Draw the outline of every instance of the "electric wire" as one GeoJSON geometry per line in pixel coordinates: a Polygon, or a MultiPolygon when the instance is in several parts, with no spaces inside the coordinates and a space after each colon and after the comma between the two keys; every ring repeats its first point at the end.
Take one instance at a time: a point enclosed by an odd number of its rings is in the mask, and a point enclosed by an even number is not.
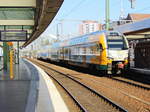
{"type": "Polygon", "coordinates": [[[135,12],[139,12],[144,11],[148,9],[150,9],[150,6],[144,8],[134,11],[135,12]]]}
{"type": "Polygon", "coordinates": [[[76,5],[67,13],[63,16],[61,17],[63,18],[67,17],[78,9],[79,9],[81,5],[87,1],[88,0],[80,0],[80,2],[76,5]]]}

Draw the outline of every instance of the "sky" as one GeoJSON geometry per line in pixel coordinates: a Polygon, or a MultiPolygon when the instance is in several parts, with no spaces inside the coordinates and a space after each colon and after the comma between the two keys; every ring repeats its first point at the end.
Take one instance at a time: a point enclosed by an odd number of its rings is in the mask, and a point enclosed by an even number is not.
{"type": "MultiPolygon", "coordinates": [[[[60,27],[58,28],[60,33],[63,32],[62,34],[65,35],[70,35],[77,32],[79,22],[82,22],[79,20],[95,20],[101,22],[99,23],[104,23],[105,19],[105,0],[64,0],[64,2],[62,6],[52,22],[46,30],[42,35],[47,35],[51,34],[56,35],[56,26],[60,27]],[[59,20],[64,20],[62,21],[59,20]]],[[[150,0],[135,0],[135,8],[133,9],[131,8],[131,4],[129,1],[131,0],[122,0],[124,13],[125,17],[126,17],[128,13],[150,13],[150,0]]],[[[121,0],[110,0],[110,20],[118,20],[121,13],[121,0]]]]}

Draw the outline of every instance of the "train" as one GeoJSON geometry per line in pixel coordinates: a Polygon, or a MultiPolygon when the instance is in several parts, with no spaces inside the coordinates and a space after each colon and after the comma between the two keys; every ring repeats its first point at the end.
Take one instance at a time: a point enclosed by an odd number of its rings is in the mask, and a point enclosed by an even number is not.
{"type": "Polygon", "coordinates": [[[134,49],[134,56],[133,61],[134,59],[134,65],[135,63],[134,67],[139,68],[146,69],[150,69],[150,57],[149,59],[150,55],[150,39],[148,38],[146,39],[140,39],[134,40],[137,42],[134,42],[134,46],[135,44],[134,49]]]}
{"type": "Polygon", "coordinates": [[[117,31],[109,31],[103,30],[105,31],[99,31],[91,33],[81,36],[62,41],[58,42],[55,43],[50,46],[46,46],[41,52],[38,52],[38,58],[44,59],[48,59],[52,61],[67,64],[81,67],[85,68],[94,69],[108,74],[112,74],[114,73],[118,74],[123,72],[128,66],[128,51],[129,49],[128,42],[125,36],[117,31]]]}

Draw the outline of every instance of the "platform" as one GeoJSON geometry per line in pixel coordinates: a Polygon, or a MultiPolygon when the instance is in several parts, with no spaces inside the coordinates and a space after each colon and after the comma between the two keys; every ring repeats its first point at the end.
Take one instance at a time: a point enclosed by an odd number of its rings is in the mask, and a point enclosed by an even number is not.
{"type": "Polygon", "coordinates": [[[37,112],[69,112],[69,111],[65,103],[61,97],[61,96],[57,89],[53,83],[53,82],[47,74],[40,68],[34,64],[30,62],[33,66],[34,65],[39,72],[40,73],[39,78],[40,76],[39,91],[39,96],[37,104],[37,112]]]}
{"type": "Polygon", "coordinates": [[[139,73],[147,75],[150,75],[150,70],[148,69],[135,68],[131,68],[131,70],[136,72],[139,73]]]}
{"type": "Polygon", "coordinates": [[[50,79],[45,73],[45,72],[41,70],[41,69],[24,59],[20,59],[20,63],[18,66],[17,63],[14,67],[14,77],[12,78],[10,78],[9,70],[7,71],[3,71],[5,70],[0,71],[0,112],[61,112],[68,112],[68,111],[67,107],[56,88],[50,79]]]}

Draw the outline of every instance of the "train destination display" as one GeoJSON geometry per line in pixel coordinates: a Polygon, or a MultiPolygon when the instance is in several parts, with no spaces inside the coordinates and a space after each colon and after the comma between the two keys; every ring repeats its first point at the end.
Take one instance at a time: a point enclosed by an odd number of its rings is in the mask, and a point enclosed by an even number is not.
{"type": "Polygon", "coordinates": [[[27,31],[23,30],[9,30],[5,31],[0,31],[0,40],[3,41],[26,41],[27,39],[27,31]]]}

